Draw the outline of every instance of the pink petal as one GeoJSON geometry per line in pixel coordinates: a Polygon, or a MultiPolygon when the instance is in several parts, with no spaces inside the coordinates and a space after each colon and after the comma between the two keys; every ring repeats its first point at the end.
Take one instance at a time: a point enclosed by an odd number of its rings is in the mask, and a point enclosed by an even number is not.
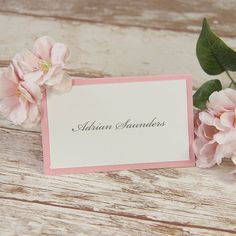
{"type": "Polygon", "coordinates": [[[195,135],[203,141],[205,142],[209,142],[208,141],[205,134],[204,128],[204,124],[200,124],[199,126],[195,131],[195,135]]]}
{"type": "MultiPolygon", "coordinates": [[[[8,96],[14,96],[16,92],[17,86],[18,85],[14,82],[12,80],[10,77],[11,76],[11,72],[8,71],[11,70],[9,66],[0,76],[0,99],[1,99],[8,96]]],[[[15,80],[15,79],[16,78],[12,79],[15,80]]]]}
{"type": "Polygon", "coordinates": [[[234,112],[225,112],[220,116],[220,120],[222,124],[226,127],[231,128],[234,126],[235,114],[234,112]]]}
{"type": "Polygon", "coordinates": [[[30,72],[24,75],[24,80],[27,81],[31,81],[37,83],[39,83],[42,78],[43,74],[44,74],[43,71],[38,70],[36,71],[30,72]]]}
{"type": "Polygon", "coordinates": [[[33,50],[36,56],[41,59],[46,60],[50,60],[51,56],[51,52],[52,48],[55,43],[55,42],[51,37],[47,36],[43,36],[43,37],[38,38],[35,43],[34,46],[33,50]]]}
{"type": "Polygon", "coordinates": [[[20,125],[26,120],[27,116],[27,112],[26,103],[22,102],[20,102],[11,112],[9,116],[9,119],[16,125],[20,125]]]}
{"type": "Polygon", "coordinates": [[[218,130],[225,130],[225,126],[221,123],[219,118],[217,118],[212,114],[206,111],[203,111],[199,113],[199,118],[201,122],[205,125],[211,126],[215,126],[218,130]]]}
{"type": "Polygon", "coordinates": [[[4,117],[8,117],[12,110],[19,105],[19,99],[15,96],[10,96],[12,97],[7,97],[3,98],[0,102],[0,111],[4,117]]]}
{"type": "Polygon", "coordinates": [[[24,79],[24,75],[39,69],[39,60],[33,53],[26,49],[25,49],[18,53],[13,57],[12,63],[17,73],[21,79],[24,79]]]}
{"type": "Polygon", "coordinates": [[[28,117],[30,122],[32,123],[36,121],[37,120],[38,120],[40,114],[39,111],[38,106],[34,104],[30,104],[29,114],[28,117]]]}
{"type": "Polygon", "coordinates": [[[69,75],[68,76],[65,72],[63,78],[63,79],[60,84],[55,84],[52,88],[53,91],[57,93],[62,93],[69,92],[71,90],[72,86],[72,80],[69,75]]]}
{"type": "Polygon", "coordinates": [[[70,54],[70,50],[69,49],[65,44],[59,43],[55,43],[52,49],[51,56],[51,61],[53,65],[60,65],[64,66],[64,64],[68,59],[70,54]]]}
{"type": "Polygon", "coordinates": [[[24,81],[20,84],[19,89],[21,92],[23,97],[27,99],[30,103],[37,103],[41,100],[42,96],[41,90],[39,86],[35,83],[31,81],[24,81]]]}
{"type": "Polygon", "coordinates": [[[213,124],[215,117],[209,113],[205,111],[203,111],[199,113],[199,118],[201,122],[207,125],[213,125],[213,124]]]}
{"type": "Polygon", "coordinates": [[[219,166],[221,164],[222,160],[225,156],[226,150],[224,150],[224,146],[222,145],[218,145],[218,147],[217,147],[215,155],[216,162],[219,166]]]}
{"type": "Polygon", "coordinates": [[[236,107],[236,90],[229,88],[227,88],[223,90],[226,95],[235,105],[236,107]]]}
{"type": "Polygon", "coordinates": [[[213,124],[219,131],[226,131],[229,129],[227,127],[223,125],[219,118],[215,118],[213,124]]]}
{"type": "Polygon", "coordinates": [[[11,63],[7,69],[6,72],[6,78],[7,78],[13,82],[14,83],[18,84],[21,79],[17,73],[17,72],[14,67],[12,63],[11,63]]]}
{"type": "Polygon", "coordinates": [[[199,138],[196,138],[193,142],[193,149],[194,153],[196,156],[197,158],[200,154],[200,151],[204,145],[206,143],[204,141],[199,138]]]}
{"type": "Polygon", "coordinates": [[[216,161],[214,159],[210,160],[207,159],[203,157],[204,158],[200,158],[196,160],[196,166],[200,168],[209,168],[213,167],[216,163],[216,161]]]}
{"type": "Polygon", "coordinates": [[[216,126],[211,126],[203,124],[203,131],[204,135],[206,138],[211,140],[216,133],[218,133],[218,130],[214,127],[216,126]]]}
{"type": "Polygon", "coordinates": [[[221,163],[223,158],[232,158],[232,161],[234,156],[234,155],[236,151],[236,143],[235,138],[233,141],[226,144],[218,145],[217,150],[216,148],[215,158],[218,165],[221,163]]]}
{"type": "Polygon", "coordinates": [[[220,113],[226,111],[232,111],[234,109],[235,105],[230,98],[228,98],[226,94],[225,95],[224,90],[220,90],[222,91],[212,93],[210,97],[209,98],[209,102],[207,104],[207,108],[208,108],[214,111],[219,114],[220,113]]]}
{"type": "Polygon", "coordinates": [[[218,133],[214,135],[214,139],[217,143],[221,144],[225,144],[234,140],[236,140],[236,129],[231,129],[231,130],[227,132],[223,132],[221,131],[218,133]]]}
{"type": "Polygon", "coordinates": [[[210,142],[205,144],[200,151],[200,156],[204,156],[208,159],[212,159],[212,158],[214,155],[216,150],[217,144],[214,140],[210,142]]]}
{"type": "Polygon", "coordinates": [[[200,111],[194,108],[193,112],[194,110],[194,125],[195,129],[199,127],[198,126],[202,123],[201,122],[199,118],[199,115],[200,111]]]}
{"type": "Polygon", "coordinates": [[[196,156],[197,158],[197,159],[196,163],[197,167],[204,168],[209,168],[215,165],[216,164],[216,160],[214,158],[215,151],[217,147],[217,143],[216,143],[213,141],[212,141],[208,143],[203,145],[204,146],[200,149],[199,154],[200,155],[196,156]]]}
{"type": "Polygon", "coordinates": [[[49,87],[54,86],[56,84],[62,83],[61,82],[63,78],[63,73],[64,73],[61,67],[59,66],[54,66],[43,76],[43,80],[40,83],[40,85],[44,85],[44,84],[48,86],[49,87]]]}
{"type": "Polygon", "coordinates": [[[29,104],[28,115],[27,119],[26,119],[22,125],[22,126],[26,128],[30,128],[37,125],[39,123],[40,119],[40,114],[38,106],[34,104],[29,104]]]}

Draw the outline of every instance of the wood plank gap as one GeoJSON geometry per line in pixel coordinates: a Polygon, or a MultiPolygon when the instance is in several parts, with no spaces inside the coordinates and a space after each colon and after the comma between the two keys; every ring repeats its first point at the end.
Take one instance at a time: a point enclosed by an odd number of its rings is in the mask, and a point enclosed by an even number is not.
{"type": "MultiPolygon", "coordinates": [[[[92,20],[79,18],[75,18],[66,16],[56,16],[58,15],[50,16],[41,14],[37,14],[21,13],[14,11],[4,11],[0,10],[0,14],[5,15],[24,16],[25,16],[37,18],[43,19],[42,18],[53,21],[56,20],[82,23],[95,24],[100,24],[128,28],[132,27],[134,28],[145,29],[143,30],[149,29],[159,31],[170,31],[184,33],[190,33],[195,34],[200,32],[200,30],[196,29],[197,30],[189,29],[178,29],[171,27],[163,27],[151,26],[147,26],[124,23],[120,23],[108,22],[110,23],[100,20],[92,20]]],[[[233,34],[227,33],[227,38],[235,38],[235,34],[233,34]]]]}
{"type": "Polygon", "coordinates": [[[25,133],[40,134],[41,136],[41,132],[40,131],[28,130],[24,129],[26,130],[22,130],[20,126],[17,130],[17,128],[7,127],[0,126],[0,130],[2,130],[6,132],[14,131],[16,132],[25,133]]]}
{"type": "Polygon", "coordinates": [[[204,226],[199,225],[185,224],[177,222],[173,222],[162,220],[155,220],[147,217],[143,215],[136,215],[129,213],[118,213],[102,211],[96,211],[92,208],[86,207],[76,208],[78,207],[65,206],[57,204],[47,203],[49,202],[43,202],[36,200],[32,200],[32,201],[14,198],[12,197],[1,197],[0,195],[0,199],[15,201],[27,203],[36,204],[47,206],[49,206],[63,208],[69,209],[95,213],[109,215],[124,217],[128,218],[135,219],[152,222],[161,223],[178,226],[181,227],[185,227],[201,229],[211,230],[219,232],[223,232],[236,234],[236,230],[230,230],[219,228],[204,226]]]}
{"type": "Polygon", "coordinates": [[[10,64],[10,60],[0,60],[0,68],[2,68],[6,67],[10,64]]]}
{"type": "MultiPolygon", "coordinates": [[[[110,75],[97,70],[91,69],[93,68],[81,69],[77,69],[79,70],[73,69],[68,69],[66,68],[64,69],[70,76],[75,77],[93,78],[108,77],[112,76],[110,75]]],[[[6,68],[11,62],[11,60],[0,60],[0,68],[6,68]]]]}

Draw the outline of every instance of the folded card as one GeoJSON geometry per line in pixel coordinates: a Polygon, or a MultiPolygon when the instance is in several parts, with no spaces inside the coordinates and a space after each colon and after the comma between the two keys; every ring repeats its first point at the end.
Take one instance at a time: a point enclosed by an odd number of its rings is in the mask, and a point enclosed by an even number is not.
{"type": "Polygon", "coordinates": [[[131,169],[138,169],[194,166],[195,162],[191,147],[193,139],[193,126],[191,76],[185,75],[170,75],[166,76],[131,77],[113,78],[85,79],[74,79],[72,90],[68,93],[59,96],[49,92],[45,93],[42,105],[42,125],[44,168],[46,174],[58,174],[131,169]]]}

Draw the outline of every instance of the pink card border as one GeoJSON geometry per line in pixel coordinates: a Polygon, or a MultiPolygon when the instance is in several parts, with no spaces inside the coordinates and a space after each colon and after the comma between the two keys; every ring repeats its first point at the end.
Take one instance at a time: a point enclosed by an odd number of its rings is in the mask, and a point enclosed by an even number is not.
{"type": "Polygon", "coordinates": [[[98,84],[122,83],[141,82],[155,81],[174,80],[186,80],[187,93],[188,117],[188,122],[189,142],[190,146],[189,149],[189,153],[190,159],[186,161],[163,162],[153,163],[122,164],[122,165],[97,166],[89,167],[62,168],[54,169],[50,168],[50,155],[49,132],[48,125],[47,102],[47,95],[45,91],[42,103],[42,124],[41,122],[42,130],[43,158],[44,160],[44,173],[47,175],[59,175],[64,174],[83,173],[105,171],[123,170],[140,169],[152,169],[156,168],[179,167],[188,167],[195,166],[195,159],[192,148],[193,136],[194,138],[193,129],[193,117],[192,94],[192,82],[191,75],[163,75],[159,76],[149,76],[131,77],[127,77],[105,78],[73,78],[73,86],[91,85],[98,84]]]}

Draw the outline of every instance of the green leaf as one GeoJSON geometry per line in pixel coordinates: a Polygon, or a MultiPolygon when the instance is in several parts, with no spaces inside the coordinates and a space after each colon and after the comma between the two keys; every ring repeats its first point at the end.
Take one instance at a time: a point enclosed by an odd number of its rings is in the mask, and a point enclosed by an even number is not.
{"type": "Polygon", "coordinates": [[[202,29],[197,43],[196,50],[197,57],[202,68],[205,72],[211,75],[216,75],[221,73],[225,71],[236,71],[236,52],[234,51],[230,48],[218,37],[212,32],[206,19],[203,20],[202,29]]]}
{"type": "Polygon", "coordinates": [[[193,96],[193,102],[194,106],[200,109],[205,109],[206,107],[206,103],[208,100],[210,96],[214,91],[218,91],[222,90],[222,86],[220,81],[216,79],[215,80],[211,80],[206,82],[197,90],[193,96]]]}

